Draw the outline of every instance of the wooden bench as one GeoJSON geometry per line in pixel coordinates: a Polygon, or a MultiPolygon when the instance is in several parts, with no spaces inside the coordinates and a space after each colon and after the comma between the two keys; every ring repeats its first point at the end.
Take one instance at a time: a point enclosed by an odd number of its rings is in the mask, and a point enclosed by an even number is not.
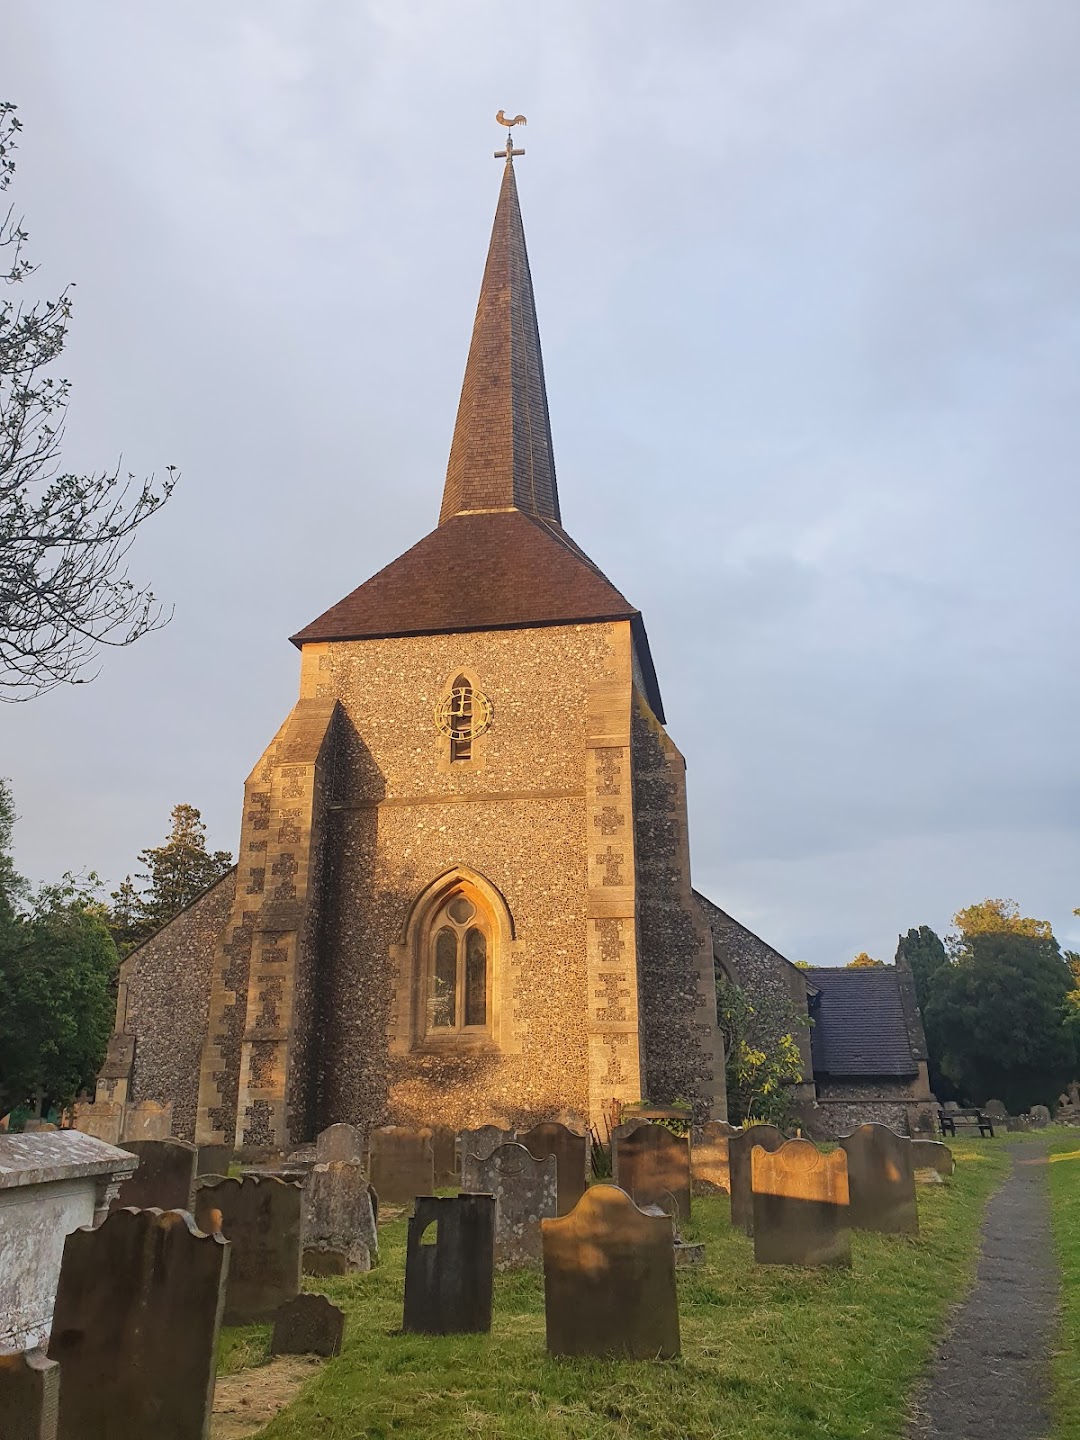
{"type": "Polygon", "coordinates": [[[969,1109],[939,1110],[938,1116],[941,1135],[957,1135],[957,1124],[966,1129],[978,1129],[980,1136],[994,1137],[994,1129],[992,1120],[986,1113],[974,1108],[969,1109]]]}

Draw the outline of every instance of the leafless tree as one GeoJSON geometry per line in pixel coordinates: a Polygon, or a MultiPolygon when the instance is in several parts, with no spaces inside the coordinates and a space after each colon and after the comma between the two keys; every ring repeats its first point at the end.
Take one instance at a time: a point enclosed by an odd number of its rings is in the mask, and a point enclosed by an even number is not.
{"type": "MultiPolygon", "coordinates": [[[[84,683],[98,646],[126,646],[168,621],[151,591],[130,581],[125,562],[137,528],[170,498],[176,478],[171,466],[164,482],[121,475],[121,469],[83,476],[63,472],[61,454],[69,382],[50,373],[63,349],[72,306],[68,287],[52,300],[25,305],[7,295],[0,302],[0,700],[27,700],[63,683],[84,683]]],[[[27,233],[12,206],[0,218],[0,279],[14,289],[35,272],[25,255],[27,233]]],[[[10,187],[20,124],[12,104],[0,101],[0,194],[10,187]]]]}

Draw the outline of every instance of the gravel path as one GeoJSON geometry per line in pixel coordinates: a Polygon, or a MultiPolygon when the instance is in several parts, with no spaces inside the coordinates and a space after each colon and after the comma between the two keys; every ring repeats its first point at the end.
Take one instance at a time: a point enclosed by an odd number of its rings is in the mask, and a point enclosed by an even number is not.
{"type": "Polygon", "coordinates": [[[988,1203],[975,1287],[956,1313],[950,1331],[938,1348],[928,1380],[916,1398],[907,1440],[1044,1440],[1049,1432],[1047,1363],[1055,1338],[1060,1277],[1051,1234],[1046,1151],[1032,1142],[1015,1146],[1011,1174],[988,1203]]]}

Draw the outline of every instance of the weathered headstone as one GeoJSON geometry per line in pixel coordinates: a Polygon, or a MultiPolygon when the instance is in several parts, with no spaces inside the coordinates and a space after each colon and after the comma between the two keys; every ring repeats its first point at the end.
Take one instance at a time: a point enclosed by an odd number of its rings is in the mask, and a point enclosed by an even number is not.
{"type": "Polygon", "coordinates": [[[346,1123],[337,1123],[326,1128],[316,1137],[315,1152],[315,1161],[319,1164],[328,1164],[338,1162],[361,1163],[363,1148],[361,1132],[355,1127],[346,1123]]]}
{"type": "Polygon", "coordinates": [[[912,1147],[914,1142],[881,1124],[865,1123],[838,1141],[847,1156],[849,1199],[849,1224],[853,1228],[884,1233],[918,1234],[918,1220],[912,1147]]]}
{"type": "Polygon", "coordinates": [[[755,1146],[773,1152],[786,1142],[783,1134],[776,1126],[763,1124],[749,1126],[730,1138],[728,1149],[729,1158],[730,1216],[732,1226],[743,1229],[748,1235],[753,1232],[754,1214],[752,1192],[751,1153],[755,1146]]]}
{"type": "Polygon", "coordinates": [[[1031,1107],[1030,1112],[1031,1123],[1034,1128],[1043,1128],[1051,1123],[1051,1116],[1048,1106],[1037,1104],[1031,1107]]]}
{"type": "Polygon", "coordinates": [[[849,1266],[851,1262],[847,1169],[847,1156],[842,1148],[823,1155],[809,1140],[793,1139],[771,1152],[756,1146],[751,1153],[754,1217],[753,1231],[756,1262],[808,1266],[849,1266]]]}
{"type": "Polygon", "coordinates": [[[228,1175],[233,1156],[233,1150],[231,1146],[223,1145],[200,1145],[198,1149],[196,1169],[196,1174],[200,1177],[207,1174],[228,1175]]]}
{"type": "Polygon", "coordinates": [[[25,1121],[22,1128],[24,1134],[45,1133],[52,1132],[57,1130],[57,1125],[44,1119],[38,1118],[30,1118],[25,1121]]]}
{"type": "Polygon", "coordinates": [[[224,1321],[228,1325],[271,1321],[278,1306],[293,1298],[300,1290],[301,1270],[302,1190],[298,1184],[247,1176],[198,1187],[195,1196],[195,1216],[200,1228],[208,1233],[221,1232],[232,1244],[224,1321]]]}
{"type": "Polygon", "coordinates": [[[369,1184],[359,1164],[341,1161],[314,1165],[304,1183],[303,1269],[309,1274],[345,1273],[369,1270],[377,1258],[378,1246],[376,1220],[369,1184]],[[325,1268],[335,1262],[328,1258],[327,1251],[344,1257],[344,1270],[325,1268]]]}
{"type": "Polygon", "coordinates": [[[155,1140],[165,1140],[171,1138],[173,1106],[171,1102],[162,1104],[149,1098],[126,1107],[121,1134],[121,1146],[126,1149],[128,1142],[155,1140]]]}
{"type": "Polygon", "coordinates": [[[207,1433],[214,1392],[216,1350],[231,1252],[220,1236],[199,1233],[189,1214],[181,1211],[121,1210],[111,1213],[97,1228],[82,1228],[67,1237],[57,1296],[49,1354],[61,1366],[59,1440],[196,1440],[207,1433]]]}
{"type": "Polygon", "coordinates": [[[739,1133],[739,1129],[725,1121],[708,1121],[703,1126],[693,1128],[691,1135],[691,1172],[693,1193],[730,1193],[729,1162],[729,1140],[739,1133]]]}
{"type": "Polygon", "coordinates": [[[413,1332],[435,1334],[487,1332],[491,1324],[494,1264],[495,1198],[486,1194],[461,1194],[452,1198],[422,1197],[417,1200],[414,1214],[409,1221],[406,1262],[403,1330],[413,1332]]]}
{"type": "Polygon", "coordinates": [[[27,1352],[0,1356],[0,1437],[4,1440],[57,1440],[60,1373],[58,1364],[47,1357],[44,1351],[36,1349],[27,1352]]]}
{"type": "Polygon", "coordinates": [[[912,1161],[914,1170],[932,1169],[942,1176],[953,1174],[955,1162],[951,1149],[942,1142],[926,1140],[913,1140],[912,1145],[912,1161]]]}
{"type": "Polygon", "coordinates": [[[685,1222],[690,1217],[690,1155],[688,1138],[676,1136],[663,1125],[649,1123],[634,1128],[629,1134],[620,1137],[613,1143],[613,1176],[615,1184],[624,1190],[640,1206],[660,1203],[665,1194],[670,1194],[677,1204],[681,1220],[685,1222]]]}
{"type": "Polygon", "coordinates": [[[74,1128],[82,1133],[90,1135],[110,1145],[117,1146],[119,1142],[124,1118],[124,1105],[118,1102],[98,1101],[76,1103],[73,1109],[74,1128]]]}
{"type": "Polygon", "coordinates": [[[646,1117],[636,1116],[626,1120],[613,1127],[610,1133],[611,1143],[613,1154],[616,1145],[620,1140],[633,1133],[637,1128],[651,1123],[646,1117]]]}
{"type": "Polygon", "coordinates": [[[418,1196],[430,1194],[434,1188],[434,1156],[431,1132],[425,1129],[419,1131],[399,1126],[386,1126],[372,1130],[370,1138],[370,1180],[382,1204],[408,1205],[418,1196]]]}
{"type": "Polygon", "coordinates": [[[436,1187],[456,1185],[459,1172],[457,1161],[457,1134],[451,1127],[442,1125],[431,1126],[433,1151],[434,1179],[436,1187]]]}
{"type": "Polygon", "coordinates": [[[996,1120],[1007,1118],[1008,1112],[1007,1108],[1003,1102],[997,1099],[989,1099],[983,1108],[984,1113],[996,1120]]]}
{"type": "Polygon", "coordinates": [[[586,1190],[587,1138],[558,1122],[541,1122],[518,1136],[518,1143],[522,1144],[535,1159],[543,1159],[550,1154],[555,1156],[557,1166],[558,1216],[569,1214],[586,1190]]]}
{"type": "Polygon", "coordinates": [[[345,1318],[342,1310],[320,1294],[305,1293],[297,1296],[279,1307],[274,1318],[270,1349],[270,1354],[314,1354],[332,1358],[340,1352],[343,1338],[345,1318]]]}
{"type": "Polygon", "coordinates": [[[516,1132],[511,1129],[504,1129],[492,1123],[472,1129],[461,1130],[458,1137],[458,1173],[462,1174],[462,1163],[467,1155],[483,1160],[488,1159],[494,1149],[504,1144],[513,1143],[516,1138],[516,1132]]]}
{"type": "Polygon", "coordinates": [[[122,1148],[136,1156],[139,1164],[132,1177],[121,1185],[118,1198],[112,1208],[134,1208],[190,1209],[193,1201],[197,1148],[192,1144],[178,1140],[124,1141],[122,1148]]]}
{"type": "Polygon", "coordinates": [[[672,1227],[669,1217],[645,1215],[622,1189],[607,1184],[591,1186],[568,1217],[543,1220],[542,1230],[547,1348],[550,1354],[644,1359],[671,1358],[679,1353],[680,1342],[672,1227]]]}
{"type": "Polygon", "coordinates": [[[495,1229],[495,1266],[498,1271],[540,1266],[542,1260],[541,1219],[555,1218],[557,1211],[557,1178],[555,1156],[550,1154],[543,1160],[535,1160],[523,1145],[513,1143],[500,1146],[485,1160],[468,1154],[463,1156],[462,1188],[465,1192],[494,1195],[496,1202],[495,1229]]]}

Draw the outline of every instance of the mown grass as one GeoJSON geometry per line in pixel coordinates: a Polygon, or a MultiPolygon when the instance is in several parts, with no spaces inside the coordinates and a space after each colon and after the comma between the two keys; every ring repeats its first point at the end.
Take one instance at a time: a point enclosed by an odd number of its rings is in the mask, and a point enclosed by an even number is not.
{"type": "Polygon", "coordinates": [[[1050,1147],[1048,1172],[1053,1226],[1057,1251],[1062,1270],[1062,1299],[1060,1336],[1052,1359],[1054,1440],[1074,1440],[1080,1433],[1080,1133],[1074,1130],[1066,1136],[1054,1139],[1050,1147]]]}
{"type": "MultiPolygon", "coordinates": [[[[683,1356],[666,1363],[550,1360],[545,1354],[542,1279],[534,1274],[499,1277],[491,1335],[428,1338],[400,1333],[405,1232],[403,1219],[380,1229],[381,1265],[371,1274],[312,1283],[348,1313],[343,1355],[323,1365],[295,1402],[261,1433],[265,1440],[349,1440],[414,1435],[430,1440],[536,1440],[631,1436],[673,1440],[729,1436],[748,1440],[888,1440],[902,1431],[905,1402],[944,1323],[945,1313],[971,1282],[984,1203],[1009,1168],[1006,1148],[997,1142],[956,1141],[957,1173],[944,1187],[919,1187],[921,1233],[917,1240],[856,1234],[851,1272],[824,1272],[754,1266],[751,1242],[729,1229],[726,1199],[696,1200],[687,1238],[706,1242],[707,1264],[678,1274],[683,1356]]],[[[222,1346],[223,1371],[265,1358],[262,1327],[226,1332],[222,1346]]]]}

